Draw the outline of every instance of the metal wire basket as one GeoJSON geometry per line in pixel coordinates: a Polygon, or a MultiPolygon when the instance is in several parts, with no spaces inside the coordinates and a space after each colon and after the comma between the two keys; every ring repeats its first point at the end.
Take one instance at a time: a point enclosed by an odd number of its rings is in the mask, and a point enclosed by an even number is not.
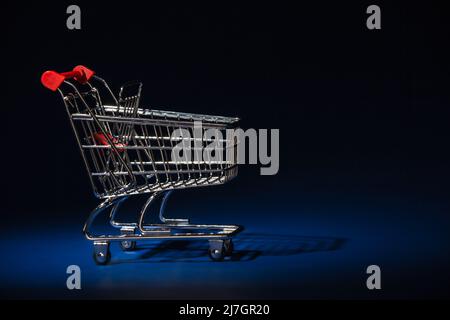
{"type": "Polygon", "coordinates": [[[232,236],[243,229],[236,225],[211,225],[191,224],[188,219],[169,219],[164,217],[164,208],[170,193],[176,189],[189,188],[222,184],[234,178],[238,174],[237,159],[238,138],[228,129],[235,128],[240,119],[236,118],[144,109],[139,106],[142,84],[138,82],[128,83],[121,88],[117,98],[104,80],[95,75],[93,71],[83,66],[77,66],[70,72],[60,73],[53,71],[45,71],[40,79],[44,86],[61,94],[63,101],[95,195],[104,201],[92,211],[83,228],[86,237],[94,242],[94,259],[97,264],[108,264],[111,257],[109,247],[110,241],[119,241],[123,250],[134,250],[137,240],[162,239],[193,239],[204,238],[210,240],[209,255],[214,261],[219,261],[230,255],[233,249],[232,236]],[[149,197],[141,211],[137,222],[117,222],[115,217],[121,203],[132,195],[149,193],[149,197]],[[110,210],[110,224],[120,230],[120,234],[110,234],[94,235],[89,230],[96,217],[107,209],[110,210]],[[144,220],[149,207],[158,197],[162,197],[159,213],[160,224],[145,224],[144,220]]]}

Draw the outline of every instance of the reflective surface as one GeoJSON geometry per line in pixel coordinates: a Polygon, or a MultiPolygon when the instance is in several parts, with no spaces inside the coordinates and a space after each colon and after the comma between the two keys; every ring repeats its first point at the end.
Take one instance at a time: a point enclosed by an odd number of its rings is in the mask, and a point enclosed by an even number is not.
{"type": "Polygon", "coordinates": [[[284,212],[290,214],[289,224],[272,217],[260,207],[248,214],[263,213],[266,218],[258,221],[237,213],[229,219],[249,226],[234,239],[235,250],[232,257],[222,262],[211,262],[207,255],[208,241],[171,241],[159,240],[139,244],[134,252],[122,252],[117,243],[111,243],[112,259],[109,266],[96,266],[88,253],[91,249],[91,242],[85,240],[78,227],[80,222],[61,219],[59,228],[37,223],[21,234],[3,229],[1,245],[2,259],[0,277],[3,296],[22,298],[150,298],[154,299],[175,298],[372,298],[407,297],[442,297],[448,293],[449,281],[444,275],[450,266],[448,255],[450,245],[445,231],[450,223],[448,217],[439,213],[439,208],[431,206],[413,209],[409,205],[390,202],[371,209],[349,204],[331,207],[325,206],[300,210],[283,208],[284,212]],[[365,289],[366,267],[371,264],[379,264],[382,271],[382,291],[376,292],[365,289]],[[70,291],[65,288],[67,266],[73,264],[80,265],[82,274],[82,291],[70,291]],[[427,210],[429,220],[417,219],[422,210],[427,210]]]}

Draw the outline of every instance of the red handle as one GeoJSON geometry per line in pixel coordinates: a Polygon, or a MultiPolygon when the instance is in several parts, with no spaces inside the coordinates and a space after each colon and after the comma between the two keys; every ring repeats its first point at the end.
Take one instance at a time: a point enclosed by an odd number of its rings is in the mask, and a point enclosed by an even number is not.
{"type": "Polygon", "coordinates": [[[59,73],[55,71],[46,71],[42,74],[41,79],[41,83],[47,88],[55,92],[63,82],[67,79],[74,79],[80,83],[83,84],[89,81],[95,73],[91,70],[86,67],[80,65],[75,67],[72,71],[67,72],[59,73]]]}

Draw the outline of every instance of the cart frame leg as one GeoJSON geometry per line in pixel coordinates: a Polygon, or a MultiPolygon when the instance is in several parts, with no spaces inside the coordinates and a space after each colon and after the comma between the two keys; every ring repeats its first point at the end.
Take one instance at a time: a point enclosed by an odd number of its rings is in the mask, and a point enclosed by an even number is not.
{"type": "Polygon", "coordinates": [[[162,223],[172,224],[179,225],[188,225],[190,222],[190,220],[186,218],[179,218],[175,219],[171,218],[165,218],[164,215],[165,210],[167,202],[169,198],[173,191],[174,190],[168,190],[170,191],[166,191],[163,195],[162,201],[159,212],[159,218],[162,223]]]}
{"type": "Polygon", "coordinates": [[[102,265],[107,264],[110,260],[111,256],[109,248],[111,241],[119,241],[121,246],[122,250],[127,251],[135,249],[136,241],[156,239],[204,239],[209,240],[209,254],[212,260],[217,261],[222,261],[224,257],[230,256],[233,249],[231,237],[241,231],[242,227],[235,225],[220,225],[190,224],[188,219],[168,219],[164,217],[164,212],[166,204],[171,192],[156,192],[151,194],[140,211],[138,222],[117,222],[115,219],[119,206],[129,197],[108,198],[98,205],[90,214],[83,227],[83,231],[87,239],[93,241],[94,249],[94,259],[97,264],[102,265]],[[111,226],[120,229],[120,234],[111,234],[95,235],[90,232],[90,229],[97,216],[110,208],[109,216],[111,226]],[[159,217],[162,223],[156,224],[144,224],[145,217],[151,205],[160,195],[163,195],[161,206],[159,210],[159,217]]]}
{"type": "MultiPolygon", "coordinates": [[[[126,230],[129,228],[135,228],[135,233],[127,232],[123,232],[119,235],[95,235],[90,232],[90,228],[93,223],[99,214],[112,207],[110,216],[115,217],[117,210],[120,205],[126,198],[108,198],[98,205],[91,213],[85,223],[83,228],[83,232],[88,240],[95,241],[113,241],[132,240],[157,239],[219,239],[226,240],[244,229],[237,225],[211,225],[199,224],[171,223],[169,218],[165,224],[144,224],[144,220],[147,210],[153,202],[160,194],[160,192],[155,192],[150,196],[141,210],[138,223],[120,223],[115,221],[110,223],[116,228],[126,230]],[[209,232],[187,232],[173,233],[174,230],[186,230],[206,230],[209,232]]],[[[176,219],[179,220],[186,220],[184,219],[176,219]]]]}

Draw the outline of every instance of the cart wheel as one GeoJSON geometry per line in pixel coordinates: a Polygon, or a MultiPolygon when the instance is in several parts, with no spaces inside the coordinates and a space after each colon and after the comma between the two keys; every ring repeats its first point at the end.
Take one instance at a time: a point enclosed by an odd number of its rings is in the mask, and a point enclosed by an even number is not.
{"type": "Polygon", "coordinates": [[[111,259],[111,254],[109,248],[109,243],[107,242],[94,242],[94,251],[93,256],[94,260],[97,265],[105,265],[109,263],[111,259]]]}
{"type": "Polygon", "coordinates": [[[111,254],[109,250],[106,253],[102,252],[94,252],[93,256],[94,260],[97,265],[105,265],[109,263],[111,259],[111,254]]]}
{"type": "Polygon", "coordinates": [[[233,252],[234,248],[234,245],[232,239],[228,239],[224,241],[224,255],[227,256],[231,256],[233,252]]]}
{"type": "Polygon", "coordinates": [[[210,257],[213,261],[221,261],[224,259],[225,255],[224,244],[224,240],[220,239],[216,240],[215,239],[213,240],[209,240],[209,248],[208,253],[210,257]]]}
{"type": "Polygon", "coordinates": [[[208,253],[210,257],[213,261],[222,261],[224,258],[224,251],[223,249],[211,248],[208,251],[208,253]]]}
{"type": "Polygon", "coordinates": [[[133,251],[136,247],[136,241],[126,240],[120,242],[120,246],[123,251],[133,251]]]}

